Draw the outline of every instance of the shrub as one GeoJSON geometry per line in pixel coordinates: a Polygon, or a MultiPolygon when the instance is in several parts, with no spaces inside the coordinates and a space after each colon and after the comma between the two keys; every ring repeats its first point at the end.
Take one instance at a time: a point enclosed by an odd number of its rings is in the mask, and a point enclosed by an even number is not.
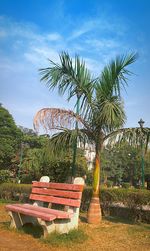
{"type": "MultiPolygon", "coordinates": [[[[114,210],[121,208],[122,204],[124,206],[124,216],[122,217],[129,217],[134,220],[137,221],[142,220],[140,219],[144,217],[146,220],[144,221],[150,222],[150,218],[143,210],[143,205],[147,205],[150,206],[150,191],[142,189],[141,190],[137,189],[131,189],[117,188],[119,189],[111,188],[101,188],[100,193],[101,202],[102,210],[103,215],[108,215],[112,212],[112,207],[115,207],[114,210]],[[128,212],[125,210],[126,209],[128,209],[128,212]]],[[[31,185],[26,184],[4,183],[0,185],[0,197],[1,199],[10,200],[19,200],[23,202],[29,201],[29,195],[31,192],[31,185]]],[[[82,211],[86,212],[88,209],[92,195],[92,188],[90,187],[86,187],[83,191],[81,205],[81,211],[82,211]]]]}
{"type": "Polygon", "coordinates": [[[2,199],[9,200],[13,200],[18,201],[18,200],[23,202],[28,200],[29,195],[31,191],[31,185],[22,184],[8,183],[4,183],[0,185],[0,198],[2,199]]]}
{"type": "Polygon", "coordinates": [[[33,174],[31,173],[27,174],[23,174],[21,177],[21,183],[24,184],[31,184],[33,180],[36,180],[34,176],[35,175],[31,175],[33,174]]]}
{"type": "Polygon", "coordinates": [[[131,185],[129,184],[131,183],[125,182],[122,183],[122,188],[128,188],[126,189],[130,188],[131,185]]]}
{"type": "Polygon", "coordinates": [[[113,185],[113,181],[109,180],[108,179],[106,184],[108,188],[112,187],[113,185]]]}
{"type": "Polygon", "coordinates": [[[0,183],[9,182],[10,182],[10,178],[11,176],[10,171],[6,170],[0,170],[0,183]]]}

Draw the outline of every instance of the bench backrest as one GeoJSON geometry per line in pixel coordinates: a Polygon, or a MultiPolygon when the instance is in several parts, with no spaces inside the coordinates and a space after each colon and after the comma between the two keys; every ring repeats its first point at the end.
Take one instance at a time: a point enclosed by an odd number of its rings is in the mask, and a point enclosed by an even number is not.
{"type": "Polygon", "coordinates": [[[80,208],[81,198],[84,184],[73,184],[59,183],[55,183],[37,182],[33,182],[32,187],[32,192],[29,199],[37,201],[46,202],[68,206],[80,208]]]}

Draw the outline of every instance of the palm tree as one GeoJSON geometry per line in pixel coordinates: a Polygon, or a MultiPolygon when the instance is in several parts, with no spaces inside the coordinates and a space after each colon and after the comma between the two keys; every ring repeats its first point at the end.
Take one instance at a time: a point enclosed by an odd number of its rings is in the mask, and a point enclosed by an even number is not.
{"type": "Polygon", "coordinates": [[[85,66],[85,63],[77,57],[75,59],[75,63],[73,66],[73,60],[65,52],[60,57],[61,63],[60,65],[50,61],[51,65],[49,68],[43,69],[41,71],[43,75],[42,81],[44,79],[50,89],[57,87],[62,95],[68,89],[68,97],[69,99],[75,95],[78,94],[80,98],[80,105],[79,114],[73,112],[73,111],[55,108],[46,108],[42,109],[35,115],[34,124],[36,129],[41,125],[50,130],[55,130],[60,131],[53,135],[52,139],[54,146],[57,150],[72,144],[76,135],[78,136],[79,141],[91,143],[95,145],[95,164],[93,172],[93,193],[92,198],[88,212],[88,223],[99,223],[101,220],[101,211],[99,199],[100,181],[100,173],[101,169],[100,160],[101,152],[105,141],[111,136],[111,137],[117,134],[119,129],[122,128],[126,118],[124,110],[123,101],[120,94],[121,88],[127,84],[127,77],[132,73],[126,68],[136,60],[137,54],[131,54],[123,56],[119,56],[104,67],[104,68],[99,78],[93,79],[85,66]],[[77,135],[74,125],[77,121],[78,123],[77,135]]]}

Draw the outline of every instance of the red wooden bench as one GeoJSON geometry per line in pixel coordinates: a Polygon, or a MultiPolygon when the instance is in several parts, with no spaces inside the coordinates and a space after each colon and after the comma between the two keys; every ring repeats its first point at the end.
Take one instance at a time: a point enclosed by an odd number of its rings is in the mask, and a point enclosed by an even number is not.
{"type": "Polygon", "coordinates": [[[6,210],[8,211],[11,218],[11,222],[10,227],[13,228],[20,228],[26,223],[40,224],[44,231],[44,237],[46,237],[48,233],[55,231],[61,233],[68,233],[71,229],[78,228],[78,223],[79,211],[84,183],[84,180],[81,178],[77,178],[74,180],[74,184],[58,183],[33,182],[32,187],[32,192],[30,195],[30,200],[33,200],[35,202],[32,204],[16,204],[6,205],[6,210]],[[53,209],[53,204],[61,205],[64,208],[60,210],[56,209],[53,209]],[[48,207],[44,207],[44,203],[45,201],[48,207]]]}

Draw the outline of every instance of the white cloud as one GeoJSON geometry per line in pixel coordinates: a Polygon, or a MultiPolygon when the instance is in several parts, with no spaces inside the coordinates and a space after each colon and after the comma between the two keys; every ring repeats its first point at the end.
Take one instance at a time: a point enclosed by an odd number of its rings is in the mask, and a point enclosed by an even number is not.
{"type": "Polygon", "coordinates": [[[123,35],[126,31],[127,30],[127,26],[125,26],[118,21],[120,20],[113,20],[113,22],[110,18],[110,21],[107,17],[107,21],[105,17],[101,18],[97,18],[90,20],[84,21],[82,24],[78,25],[78,28],[74,30],[68,40],[70,40],[78,38],[83,35],[89,32],[93,32],[101,33],[105,31],[106,32],[112,32],[118,36],[119,34],[119,36],[123,35]]]}
{"type": "Polygon", "coordinates": [[[93,47],[97,50],[97,49],[100,50],[98,49],[108,48],[110,49],[115,48],[120,46],[120,43],[115,40],[107,39],[100,38],[99,40],[97,39],[89,39],[85,41],[86,43],[93,47]]]}
{"type": "Polygon", "coordinates": [[[31,23],[18,23],[6,17],[2,17],[1,15],[0,20],[0,26],[1,30],[0,33],[0,37],[6,37],[23,38],[29,41],[35,41],[41,43],[41,42],[52,41],[57,41],[62,39],[62,37],[58,32],[52,33],[44,33],[40,32],[37,26],[31,23]]]}
{"type": "Polygon", "coordinates": [[[3,38],[7,36],[7,34],[5,30],[0,30],[0,38],[3,38]]]}
{"type": "Polygon", "coordinates": [[[79,27],[81,28],[77,28],[79,29],[73,31],[71,37],[70,36],[69,40],[77,38],[93,29],[96,24],[95,21],[89,21],[85,23],[84,23],[79,27]]]}
{"type": "Polygon", "coordinates": [[[86,65],[88,69],[89,69],[92,74],[94,74],[94,76],[98,76],[100,73],[103,67],[103,63],[100,63],[98,60],[94,60],[90,58],[85,58],[86,65]]]}
{"type": "Polygon", "coordinates": [[[58,62],[59,60],[59,58],[57,50],[51,48],[47,46],[42,45],[40,46],[39,44],[39,47],[37,46],[30,47],[29,51],[25,52],[24,55],[25,59],[29,62],[33,64],[38,67],[44,67],[45,64],[45,68],[48,63],[47,59],[49,58],[50,59],[55,62],[58,62]]]}
{"type": "Polygon", "coordinates": [[[62,39],[61,35],[57,33],[51,33],[47,35],[46,38],[51,41],[57,41],[62,39]]]}

